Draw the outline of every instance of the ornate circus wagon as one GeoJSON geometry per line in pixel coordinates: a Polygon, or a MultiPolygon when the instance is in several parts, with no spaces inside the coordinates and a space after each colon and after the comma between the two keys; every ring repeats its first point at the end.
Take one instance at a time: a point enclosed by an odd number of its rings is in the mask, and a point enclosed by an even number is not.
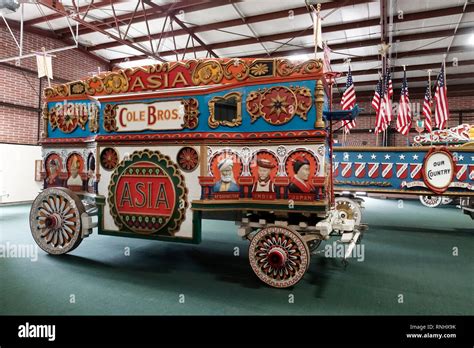
{"type": "Polygon", "coordinates": [[[31,206],[30,221],[32,234],[39,247],[51,254],[63,254],[74,250],[96,227],[99,234],[173,242],[201,243],[202,219],[234,220],[238,223],[237,234],[250,241],[249,258],[251,268],[262,281],[274,287],[290,287],[300,280],[309,266],[311,254],[323,240],[338,235],[348,246],[347,256],[360,237],[360,232],[346,210],[334,211],[329,142],[323,111],[325,104],[322,64],[319,60],[295,62],[284,59],[207,59],[176,62],[116,71],[46,89],[43,116],[43,167],[44,189],[31,206]]]}

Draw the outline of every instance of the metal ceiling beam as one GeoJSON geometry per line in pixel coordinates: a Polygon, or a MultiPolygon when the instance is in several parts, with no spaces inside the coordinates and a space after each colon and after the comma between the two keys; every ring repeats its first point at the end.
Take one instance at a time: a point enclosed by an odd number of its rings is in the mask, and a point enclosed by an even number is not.
{"type": "MultiPolygon", "coordinates": [[[[290,10],[282,10],[284,11],[279,11],[229,20],[197,26],[191,27],[194,33],[216,30],[237,26],[284,18],[288,18],[290,10]]],[[[347,23],[336,25],[323,26],[323,32],[330,32],[339,30],[352,29],[378,25],[379,21],[377,18],[357,22],[347,23]]],[[[108,42],[91,48],[92,50],[101,49],[105,49],[118,46],[116,42],[108,42]]],[[[295,16],[309,13],[305,6],[291,10],[295,16]]],[[[187,34],[186,30],[181,29],[173,31],[169,31],[164,34],[168,35],[173,35],[177,36],[187,34]]],[[[336,2],[324,4],[324,9],[329,10],[341,6],[336,2]]],[[[360,0],[356,1],[350,1],[345,6],[355,5],[370,2],[370,0],[360,0]]],[[[134,42],[140,42],[148,40],[148,36],[142,36],[134,38],[134,42]]],[[[260,43],[259,38],[254,39],[254,43],[260,43]]],[[[162,33],[158,33],[151,36],[156,38],[162,33]]]]}
{"type": "MultiPolygon", "coordinates": [[[[24,21],[24,26],[28,27],[45,22],[50,21],[57,19],[63,18],[64,16],[60,14],[56,13],[45,16],[43,16],[36,18],[30,20],[24,21]]],[[[86,11],[95,9],[103,7],[110,6],[110,1],[100,1],[96,3],[92,0],[92,4],[89,9],[89,3],[88,5],[80,6],[79,9],[79,13],[86,12],[86,11]]]]}
{"type": "MultiPolygon", "coordinates": [[[[447,50],[444,48],[437,48],[435,49],[413,50],[409,51],[397,52],[394,60],[403,58],[442,54],[447,50]]],[[[314,53],[314,49],[313,46],[308,48],[291,50],[287,50],[279,52],[278,57],[284,57],[314,53]]],[[[362,62],[379,61],[380,55],[369,55],[365,56],[351,57],[351,63],[356,62],[362,62]]],[[[450,53],[454,53],[465,52],[471,49],[466,45],[462,46],[455,46],[451,47],[450,53]]],[[[255,55],[241,56],[239,57],[243,58],[262,58],[267,57],[267,53],[255,55]]],[[[345,64],[346,59],[331,59],[331,65],[345,64]]]]}
{"type": "MultiPolygon", "coordinates": [[[[392,37],[394,41],[399,40],[403,42],[427,39],[437,38],[446,36],[447,37],[452,35],[452,30],[442,30],[427,32],[412,34],[405,34],[392,37]]],[[[378,46],[380,43],[380,37],[377,38],[346,42],[345,43],[331,44],[330,47],[333,50],[346,49],[373,46],[378,46]]],[[[221,42],[207,45],[212,49],[228,48],[252,44],[254,39],[252,37],[247,39],[235,40],[231,42],[221,42]]],[[[293,31],[284,33],[262,36],[259,38],[262,42],[269,41],[274,41],[281,40],[293,37],[302,31],[293,31]]],[[[458,35],[467,34],[472,33],[472,29],[468,27],[458,29],[458,35]]],[[[159,53],[161,57],[175,55],[175,51],[167,51],[159,53]]],[[[136,56],[132,57],[129,57],[129,60],[138,60],[146,58],[145,56],[136,56]]],[[[189,50],[190,52],[206,50],[202,47],[199,46],[189,50]]],[[[116,59],[110,61],[114,64],[122,62],[124,58],[116,59]]],[[[177,53],[182,54],[183,49],[179,49],[177,53]]]]}
{"type": "MultiPolygon", "coordinates": [[[[25,31],[42,37],[46,37],[60,41],[69,46],[77,44],[71,39],[66,39],[60,38],[51,31],[38,28],[34,27],[24,27],[25,31]]],[[[110,66],[110,61],[93,53],[88,51],[84,45],[78,44],[77,50],[105,65],[108,67],[110,66]]],[[[20,22],[9,19],[6,19],[12,29],[13,28],[19,31],[20,29],[20,22]]],[[[0,20],[0,27],[5,26],[4,22],[0,20]]]]}
{"type": "MultiPolygon", "coordinates": [[[[162,61],[166,61],[158,56],[146,50],[141,47],[137,46],[130,42],[102,29],[96,27],[90,23],[81,18],[80,15],[70,16],[70,17],[77,22],[87,27],[103,34],[119,42],[123,45],[125,45],[129,47],[142,53],[148,57],[152,57],[156,59],[162,61]]],[[[46,0],[39,0],[38,3],[64,16],[69,16],[69,14],[62,10],[58,9],[53,6],[46,0]]]]}
{"type": "MultiPolygon", "coordinates": [[[[206,0],[188,0],[175,2],[168,5],[161,6],[164,12],[156,11],[158,12],[147,16],[148,20],[163,18],[167,15],[169,11],[174,11],[178,12],[182,10],[192,12],[227,5],[233,2],[237,2],[241,0],[212,0],[214,1],[206,0]]],[[[117,21],[127,24],[131,21],[132,24],[146,21],[144,11],[138,11],[132,20],[131,14],[127,14],[116,16],[117,21]]],[[[100,20],[89,22],[100,29],[108,29],[115,24],[115,20],[112,16],[99,21],[100,20]]],[[[95,32],[92,29],[85,27],[79,27],[79,34],[81,35],[95,32]]],[[[70,36],[70,31],[66,28],[58,29],[58,34],[65,36],[70,36]]]]}
{"type": "MultiPolygon", "coordinates": [[[[242,19],[236,19],[192,27],[193,33],[215,30],[219,30],[228,27],[254,23],[288,17],[288,10],[246,17],[242,19]]],[[[404,20],[394,18],[394,23],[406,22],[436,17],[448,16],[462,13],[463,6],[457,6],[455,7],[447,8],[442,11],[436,10],[404,14],[404,20]]],[[[380,19],[378,18],[371,19],[340,24],[323,26],[323,33],[375,26],[379,25],[380,19]]],[[[91,50],[106,49],[119,46],[116,42],[106,42],[108,43],[99,44],[89,48],[91,50]]],[[[187,34],[186,30],[180,29],[170,32],[166,32],[166,35],[173,35],[177,36],[187,34]]],[[[150,38],[147,35],[133,38],[134,42],[141,42],[146,41],[150,38]]],[[[299,15],[307,12],[306,7],[294,9],[294,15],[299,15]]],[[[466,8],[466,12],[474,12],[474,4],[466,8]]],[[[151,39],[157,39],[161,33],[151,35],[151,39]]],[[[261,43],[260,39],[256,38],[253,43],[261,43]]],[[[325,6],[326,10],[329,6],[325,6]]],[[[266,54],[262,56],[269,56],[266,54]]]]}
{"type": "MultiPolygon", "coordinates": [[[[174,12],[167,13],[170,17],[171,21],[175,21],[178,25],[207,51],[208,51],[210,55],[218,59],[218,55],[206,44],[189,28],[178,18],[177,17],[174,12]]],[[[165,12],[162,6],[158,5],[154,3],[149,0],[142,0],[142,2],[150,6],[154,9],[158,10],[162,13],[164,13],[165,12]]],[[[185,47],[184,52],[186,52],[186,48],[185,47]]]]}

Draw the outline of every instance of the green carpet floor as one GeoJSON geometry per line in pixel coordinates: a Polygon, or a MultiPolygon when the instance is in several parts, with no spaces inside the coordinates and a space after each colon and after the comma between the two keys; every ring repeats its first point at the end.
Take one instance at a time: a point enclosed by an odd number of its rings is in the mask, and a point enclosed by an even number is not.
{"type": "MultiPolygon", "coordinates": [[[[228,222],[203,221],[203,244],[190,245],[93,235],[84,241],[72,254],[56,257],[38,250],[38,260],[34,262],[25,258],[0,258],[0,314],[92,315],[105,314],[154,314],[161,315],[204,314],[245,315],[249,314],[354,315],[397,314],[474,314],[474,221],[452,206],[435,209],[424,208],[416,201],[405,201],[402,209],[396,200],[367,199],[363,219],[370,227],[363,240],[365,258],[363,262],[352,261],[345,270],[340,259],[327,258],[321,254],[312,257],[310,268],[301,282],[291,289],[273,289],[260,282],[250,268],[247,258],[248,243],[237,238],[235,224],[228,222]],[[240,256],[234,256],[234,247],[240,248],[240,256]],[[130,256],[124,256],[125,247],[130,247],[130,256]],[[453,247],[458,248],[458,256],[453,256],[453,247]],[[294,296],[294,303],[289,303],[290,294],[294,296]],[[403,295],[403,303],[399,303],[399,295],[403,295]]],[[[0,245],[34,244],[28,225],[29,206],[0,207],[0,245]]]]}

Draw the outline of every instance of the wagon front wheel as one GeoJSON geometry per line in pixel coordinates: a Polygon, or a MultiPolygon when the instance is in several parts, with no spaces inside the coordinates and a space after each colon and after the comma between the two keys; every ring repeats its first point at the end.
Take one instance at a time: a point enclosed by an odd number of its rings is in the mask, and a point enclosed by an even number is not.
{"type": "Polygon", "coordinates": [[[309,266],[310,260],[310,253],[308,247],[300,234],[286,227],[274,226],[269,226],[259,231],[252,239],[249,249],[249,258],[250,264],[254,272],[260,280],[269,285],[278,288],[285,288],[293,286],[302,279],[309,266]]]}
{"type": "Polygon", "coordinates": [[[76,248],[82,241],[81,229],[82,227],[81,216],[85,209],[81,201],[77,195],[68,189],[62,188],[48,188],[38,195],[32,205],[30,213],[30,228],[34,239],[38,246],[47,253],[56,255],[66,253],[76,248]]]}

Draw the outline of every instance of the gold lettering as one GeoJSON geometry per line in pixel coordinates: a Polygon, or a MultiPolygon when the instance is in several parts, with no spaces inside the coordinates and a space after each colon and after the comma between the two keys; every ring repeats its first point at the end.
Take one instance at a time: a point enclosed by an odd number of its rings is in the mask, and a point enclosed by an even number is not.
{"type": "Polygon", "coordinates": [[[162,83],[161,78],[161,76],[152,75],[147,78],[147,80],[148,88],[153,89],[157,88],[156,89],[161,87],[162,83]]]}
{"type": "Polygon", "coordinates": [[[175,87],[177,83],[181,83],[185,86],[187,86],[189,85],[184,76],[182,72],[178,72],[175,78],[174,79],[171,87],[175,87]]]}
{"type": "Polygon", "coordinates": [[[131,90],[134,90],[137,86],[141,88],[141,89],[145,89],[145,87],[143,83],[143,82],[140,77],[137,77],[134,82],[131,88],[131,90]]]}

